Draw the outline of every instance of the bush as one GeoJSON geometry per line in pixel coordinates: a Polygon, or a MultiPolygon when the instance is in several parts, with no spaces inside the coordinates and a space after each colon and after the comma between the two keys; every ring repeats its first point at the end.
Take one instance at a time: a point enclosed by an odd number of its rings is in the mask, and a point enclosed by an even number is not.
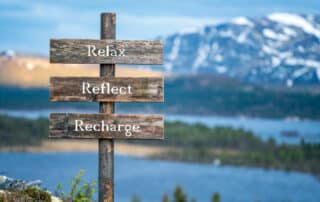
{"type": "Polygon", "coordinates": [[[212,202],[221,202],[220,195],[219,193],[215,192],[212,197],[212,202]]]}
{"type": "Polygon", "coordinates": [[[96,192],[96,188],[95,190],[96,182],[94,181],[90,182],[83,180],[84,172],[82,169],[71,181],[71,189],[68,193],[67,196],[62,190],[62,186],[60,183],[57,187],[56,192],[55,190],[55,195],[60,198],[64,201],[69,202],[69,201],[76,202],[94,202],[94,195],[96,192]]]}
{"type": "Polygon", "coordinates": [[[174,202],[187,202],[187,195],[183,192],[182,188],[178,185],[175,190],[174,195],[174,202]]]}
{"type": "Polygon", "coordinates": [[[35,202],[33,201],[40,202],[51,202],[51,195],[47,192],[38,188],[34,187],[30,187],[20,191],[8,192],[0,193],[0,202],[13,202],[17,201],[29,202],[35,202]]]}

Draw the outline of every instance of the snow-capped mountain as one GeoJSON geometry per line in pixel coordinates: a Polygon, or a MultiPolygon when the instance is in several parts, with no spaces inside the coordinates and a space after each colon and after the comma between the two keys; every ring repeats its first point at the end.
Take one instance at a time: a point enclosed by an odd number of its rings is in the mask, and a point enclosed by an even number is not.
{"type": "Polygon", "coordinates": [[[209,26],[200,29],[181,32],[161,38],[164,43],[164,65],[155,67],[166,72],[181,73],[207,73],[218,74],[238,78],[257,83],[282,83],[290,86],[294,84],[303,83],[320,84],[320,15],[301,15],[285,13],[275,13],[268,16],[255,19],[240,17],[227,22],[209,26]]]}

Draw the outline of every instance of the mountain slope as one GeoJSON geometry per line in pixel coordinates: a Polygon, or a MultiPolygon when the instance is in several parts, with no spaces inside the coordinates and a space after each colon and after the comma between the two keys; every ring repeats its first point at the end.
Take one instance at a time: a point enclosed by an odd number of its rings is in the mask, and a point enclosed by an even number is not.
{"type": "Polygon", "coordinates": [[[155,69],[169,72],[186,74],[191,72],[196,73],[206,73],[219,74],[244,80],[256,83],[281,83],[290,86],[297,84],[320,84],[320,15],[302,15],[282,13],[276,13],[268,16],[255,19],[240,17],[228,22],[205,27],[199,30],[178,33],[161,38],[164,42],[164,65],[153,67],[155,69]]]}

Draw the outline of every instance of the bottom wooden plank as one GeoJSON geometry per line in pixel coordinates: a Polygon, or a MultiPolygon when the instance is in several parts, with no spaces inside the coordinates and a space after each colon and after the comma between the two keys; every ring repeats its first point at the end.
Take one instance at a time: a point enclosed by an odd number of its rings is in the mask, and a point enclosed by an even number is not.
{"type": "Polygon", "coordinates": [[[105,114],[83,114],[61,113],[50,114],[50,125],[49,138],[74,138],[117,139],[164,139],[163,128],[163,115],[127,115],[105,114]]]}

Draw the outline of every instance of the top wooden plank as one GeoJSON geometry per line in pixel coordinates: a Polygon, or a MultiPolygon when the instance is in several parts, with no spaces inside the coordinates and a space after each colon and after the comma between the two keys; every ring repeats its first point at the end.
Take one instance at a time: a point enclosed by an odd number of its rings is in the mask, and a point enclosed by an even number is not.
{"type": "Polygon", "coordinates": [[[53,63],[78,64],[162,64],[163,56],[163,47],[161,41],[148,41],[144,40],[140,41],[120,40],[100,40],[78,39],[50,39],[50,62],[53,63]]]}

